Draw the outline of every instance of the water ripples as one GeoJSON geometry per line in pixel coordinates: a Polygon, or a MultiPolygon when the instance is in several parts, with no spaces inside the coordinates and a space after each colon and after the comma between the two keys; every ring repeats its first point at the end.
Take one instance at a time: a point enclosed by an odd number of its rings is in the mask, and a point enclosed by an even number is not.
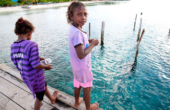
{"type": "MultiPolygon", "coordinates": [[[[118,4],[109,4],[105,5],[99,4],[95,6],[87,6],[89,17],[87,22],[84,27],[84,29],[88,34],[88,23],[91,22],[91,38],[100,39],[101,29],[101,22],[105,20],[105,43],[103,47],[99,45],[92,50],[92,70],[94,78],[92,91],[91,94],[91,103],[98,102],[101,108],[105,110],[122,109],[120,110],[149,109],[170,109],[169,102],[170,104],[170,76],[169,72],[170,60],[170,40],[165,28],[168,30],[169,28],[165,22],[169,22],[170,18],[166,16],[166,19],[162,20],[164,14],[160,9],[157,13],[153,11],[157,8],[153,6],[154,10],[150,10],[148,5],[143,11],[144,15],[142,15],[143,19],[142,29],[145,28],[145,33],[139,47],[139,52],[137,62],[134,64],[134,59],[136,51],[137,37],[139,25],[139,20],[141,16],[138,16],[135,31],[133,31],[134,19],[136,13],[140,14],[141,5],[138,4],[137,12],[131,9],[132,5],[136,1],[129,1],[118,4]],[[161,19],[155,18],[158,14],[162,15],[161,19]],[[131,69],[133,65],[135,69],[131,69]]],[[[69,26],[66,20],[66,7],[62,7],[60,8],[53,8],[41,10],[36,10],[22,11],[15,13],[0,14],[0,22],[3,26],[1,34],[0,53],[0,62],[15,68],[10,59],[10,46],[17,38],[13,32],[14,28],[15,27],[10,25],[15,23],[17,19],[22,16],[32,22],[36,28],[36,30],[33,34],[32,40],[38,43],[41,56],[45,58],[51,58],[52,60],[53,69],[49,71],[45,71],[45,77],[48,85],[74,96],[73,80],[73,76],[70,61],[68,43],[68,35],[69,26]]],[[[143,3],[141,0],[137,0],[138,2],[143,3]]],[[[83,96],[83,92],[81,92],[81,97],[83,96]]]]}

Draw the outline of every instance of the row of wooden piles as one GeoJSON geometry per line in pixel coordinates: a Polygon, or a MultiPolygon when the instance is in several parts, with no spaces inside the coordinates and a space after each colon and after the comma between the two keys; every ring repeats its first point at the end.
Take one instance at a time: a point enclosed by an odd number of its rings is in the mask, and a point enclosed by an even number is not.
{"type": "MultiPolygon", "coordinates": [[[[140,18],[140,23],[138,32],[137,39],[136,52],[135,56],[134,63],[136,63],[139,50],[139,45],[145,32],[145,30],[144,28],[141,34],[142,20],[142,18],[140,18]]],[[[104,43],[104,35],[105,23],[103,20],[102,24],[101,33],[101,44],[103,47],[104,43]]],[[[135,31],[137,17],[137,13],[136,15],[134,24],[134,28],[133,31],[135,31]]],[[[90,30],[91,26],[90,22],[89,25],[89,40],[91,35],[91,34],[90,30]]],[[[142,16],[142,13],[141,14],[142,16]]]]}

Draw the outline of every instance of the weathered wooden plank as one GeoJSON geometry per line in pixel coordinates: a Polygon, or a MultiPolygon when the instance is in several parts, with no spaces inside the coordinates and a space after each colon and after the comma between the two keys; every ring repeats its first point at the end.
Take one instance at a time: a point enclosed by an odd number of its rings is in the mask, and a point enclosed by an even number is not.
{"type": "Polygon", "coordinates": [[[23,108],[19,106],[8,98],[2,94],[0,92],[0,110],[23,110],[23,108]]]}
{"type": "MultiPolygon", "coordinates": [[[[62,108],[64,107],[65,109],[66,110],[68,108],[70,110],[70,109],[73,110],[71,109],[75,110],[74,109],[69,107],[69,106],[73,107],[75,102],[75,98],[74,97],[67,94],[63,92],[59,91],[57,98],[57,100],[58,100],[66,104],[66,105],[70,105],[66,107],[66,106],[62,106],[62,108]]],[[[23,81],[21,77],[19,72],[18,71],[11,68],[1,63],[0,64],[0,69],[8,73],[14,77],[15,77],[21,81],[23,81]]],[[[18,83],[14,81],[11,82],[13,83],[20,86],[22,88],[30,93],[30,92],[26,85],[22,82],[23,83],[18,82],[18,83]]],[[[78,110],[83,110],[87,109],[85,107],[85,103],[83,100],[82,103],[79,105],[78,110]]],[[[51,88],[53,87],[48,86],[50,93],[53,94],[53,92],[57,89],[51,88]]],[[[50,104],[50,103],[49,99],[46,98],[48,97],[44,97],[44,101],[50,104]]],[[[55,104],[52,105],[55,106],[57,108],[61,106],[62,105],[58,105],[56,102],[55,104]]],[[[8,76],[5,77],[6,76],[1,74],[1,76],[2,76],[6,78],[10,81],[8,76]]],[[[103,110],[101,109],[96,109],[99,110],[103,110]]]]}
{"type": "MultiPolygon", "coordinates": [[[[25,91],[13,84],[9,82],[1,77],[0,78],[0,91],[7,96],[12,100],[18,104],[20,105],[27,110],[32,110],[32,108],[34,105],[35,100],[33,98],[32,94],[29,93],[25,91]]],[[[43,102],[43,106],[40,108],[43,108],[45,110],[49,110],[54,108],[54,107],[48,104],[44,103],[43,102]]],[[[7,109],[10,110],[14,110],[12,109],[7,109]]]]}
{"type": "MultiPolygon", "coordinates": [[[[14,85],[15,85],[19,88],[24,90],[24,91],[28,93],[32,96],[32,100],[33,98],[33,97],[30,91],[23,81],[17,80],[19,79],[12,77],[14,76],[10,76],[10,74],[4,72],[2,73],[0,69],[0,78],[3,78],[8,81],[14,85]]],[[[71,107],[64,103],[62,103],[59,101],[56,102],[58,103],[52,104],[51,103],[47,97],[45,95],[43,102],[44,103],[48,103],[48,104],[53,106],[61,110],[75,110],[75,109],[71,107]]]]}
{"type": "Polygon", "coordinates": [[[10,67],[5,65],[1,63],[0,64],[0,69],[4,71],[5,72],[7,72],[12,75],[16,77],[21,80],[23,79],[21,77],[19,71],[16,70],[11,68],[10,67]]]}

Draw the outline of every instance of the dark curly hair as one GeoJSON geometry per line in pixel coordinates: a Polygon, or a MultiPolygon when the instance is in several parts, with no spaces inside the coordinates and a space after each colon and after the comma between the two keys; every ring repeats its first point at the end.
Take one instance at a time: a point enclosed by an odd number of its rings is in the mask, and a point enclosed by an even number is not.
{"type": "Polygon", "coordinates": [[[73,15],[75,8],[80,8],[78,7],[84,6],[85,8],[85,6],[82,2],[75,1],[71,2],[72,3],[68,6],[67,15],[66,13],[67,19],[68,24],[72,24],[72,21],[70,16],[74,16],[73,15]]]}
{"type": "Polygon", "coordinates": [[[34,32],[35,27],[34,27],[32,23],[27,20],[26,20],[21,17],[22,18],[19,18],[15,24],[15,30],[14,31],[17,35],[26,34],[30,32],[34,32]]]}

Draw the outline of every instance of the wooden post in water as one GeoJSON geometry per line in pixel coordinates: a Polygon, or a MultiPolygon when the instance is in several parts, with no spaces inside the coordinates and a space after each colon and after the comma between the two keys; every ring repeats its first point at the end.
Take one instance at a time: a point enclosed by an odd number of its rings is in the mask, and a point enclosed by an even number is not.
{"type": "Polygon", "coordinates": [[[134,64],[136,62],[138,54],[139,49],[139,45],[143,36],[143,35],[145,31],[145,29],[143,29],[140,39],[138,40],[136,53],[135,58],[134,64]]]}
{"type": "Polygon", "coordinates": [[[90,38],[90,34],[91,36],[90,31],[90,22],[89,25],[89,40],[90,38]]]}
{"type": "Polygon", "coordinates": [[[104,43],[104,34],[105,22],[103,20],[102,24],[101,33],[101,45],[105,44],[104,43]]]}
{"type": "Polygon", "coordinates": [[[139,43],[140,43],[142,38],[145,31],[145,29],[143,29],[141,36],[138,42],[139,43]]]}
{"type": "Polygon", "coordinates": [[[136,13],[136,16],[134,24],[134,29],[132,30],[135,30],[136,23],[137,15],[136,13]]]}
{"type": "Polygon", "coordinates": [[[140,20],[140,25],[137,38],[137,42],[139,40],[141,31],[142,21],[142,17],[140,20]]]}

